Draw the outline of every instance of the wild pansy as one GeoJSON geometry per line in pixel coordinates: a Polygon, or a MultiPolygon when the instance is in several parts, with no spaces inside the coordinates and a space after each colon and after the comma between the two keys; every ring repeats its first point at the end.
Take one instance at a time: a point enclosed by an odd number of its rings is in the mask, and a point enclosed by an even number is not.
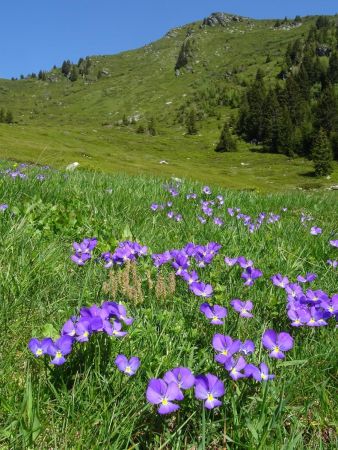
{"type": "Polygon", "coordinates": [[[245,367],[247,364],[245,359],[241,356],[236,361],[232,356],[228,358],[227,358],[224,363],[224,368],[228,371],[229,375],[232,379],[236,381],[237,380],[245,377],[245,373],[241,372],[245,367]]]}
{"type": "Polygon", "coordinates": [[[225,392],[224,383],[214,375],[209,373],[205,375],[198,375],[195,380],[195,397],[200,400],[204,400],[204,407],[210,410],[221,405],[223,403],[218,399],[223,396],[224,396],[225,392]]]}
{"type": "Polygon", "coordinates": [[[140,365],[140,361],[138,357],[131,357],[128,361],[128,359],[125,355],[121,354],[120,354],[115,358],[115,363],[118,369],[122,372],[130,376],[134,375],[137,371],[140,365]]]}
{"type": "Polygon", "coordinates": [[[97,244],[97,239],[95,238],[86,238],[80,243],[74,242],[73,245],[75,252],[76,253],[71,256],[71,260],[75,263],[80,266],[84,265],[86,261],[88,261],[92,256],[92,252],[96,246],[97,244]]]}
{"type": "Polygon", "coordinates": [[[8,209],[8,204],[0,204],[0,211],[6,211],[4,210],[8,209]]]}
{"type": "MultiPolygon", "coordinates": [[[[167,384],[174,383],[176,384],[180,391],[183,390],[189,389],[194,386],[195,378],[190,369],[183,367],[178,367],[171,370],[167,371],[163,377],[164,380],[167,384]]],[[[184,398],[182,393],[181,398],[177,398],[180,400],[184,398]]]]}
{"type": "Polygon", "coordinates": [[[310,305],[320,305],[322,301],[326,301],[329,299],[328,294],[321,290],[316,290],[314,291],[310,289],[306,291],[306,296],[302,297],[301,301],[302,303],[306,303],[310,305]]]}
{"type": "Polygon", "coordinates": [[[322,229],[319,227],[314,227],[316,226],[312,227],[311,226],[310,233],[312,235],[317,235],[322,234],[322,229]]]}
{"type": "Polygon", "coordinates": [[[261,363],[258,368],[252,364],[247,364],[244,370],[245,376],[254,378],[257,382],[267,381],[275,378],[275,375],[269,373],[269,369],[267,365],[265,363],[261,363]]]}
{"type": "Polygon", "coordinates": [[[338,248],[338,239],[336,240],[331,240],[329,241],[330,245],[336,248],[338,248]]]}
{"type": "Polygon", "coordinates": [[[255,349],[255,345],[253,341],[251,340],[247,340],[240,344],[239,352],[245,354],[243,355],[248,355],[254,353],[255,349]]]}
{"type": "Polygon", "coordinates": [[[333,267],[333,268],[337,268],[338,266],[338,262],[337,260],[333,260],[329,259],[328,261],[327,259],[327,264],[333,267]]]}
{"type": "Polygon", "coordinates": [[[279,359],[283,359],[285,356],[283,352],[290,351],[293,347],[293,339],[289,334],[285,332],[277,333],[271,329],[267,329],[264,333],[262,337],[262,343],[264,347],[271,351],[268,356],[279,359]]]}
{"type": "Polygon", "coordinates": [[[29,342],[28,346],[30,350],[36,357],[40,357],[44,355],[48,354],[48,350],[50,346],[53,342],[51,338],[45,338],[41,340],[34,338],[32,338],[29,342]]]}
{"type": "Polygon", "coordinates": [[[226,257],[224,259],[225,264],[229,266],[230,267],[235,266],[233,265],[237,264],[238,258],[234,258],[226,257]]]}
{"type": "Polygon", "coordinates": [[[307,326],[314,327],[326,326],[327,322],[325,321],[326,315],[322,309],[319,309],[314,306],[313,306],[309,308],[310,317],[307,323],[307,326]]]}
{"type": "Polygon", "coordinates": [[[190,285],[194,282],[196,282],[200,279],[199,278],[198,274],[194,271],[191,272],[183,271],[181,275],[184,280],[190,285]]]}
{"type": "Polygon", "coordinates": [[[209,319],[211,324],[216,325],[221,325],[225,323],[222,319],[224,319],[227,315],[227,309],[224,307],[217,305],[212,306],[207,303],[203,303],[200,307],[200,311],[209,319]]]}
{"type": "Polygon", "coordinates": [[[241,346],[241,340],[233,340],[230,336],[226,336],[221,334],[215,334],[213,337],[212,344],[213,348],[218,352],[215,357],[215,361],[219,362],[220,364],[224,364],[227,359],[240,350],[241,346]]]}
{"type": "Polygon", "coordinates": [[[280,274],[276,274],[271,277],[271,280],[274,285],[278,287],[285,288],[289,283],[289,278],[280,274]]]}
{"type": "Polygon", "coordinates": [[[262,276],[263,274],[260,270],[253,267],[247,267],[243,273],[241,274],[241,278],[245,279],[244,286],[251,286],[254,284],[255,280],[262,276]]]}
{"type": "Polygon", "coordinates": [[[48,354],[53,357],[51,364],[57,365],[61,365],[66,361],[65,356],[67,356],[71,351],[72,350],[73,338],[67,335],[63,335],[53,343],[52,341],[48,347],[48,354]]]}
{"type": "Polygon", "coordinates": [[[109,317],[115,317],[120,321],[124,322],[125,324],[129,326],[133,323],[134,319],[130,317],[127,317],[127,312],[125,306],[122,304],[114,302],[104,302],[102,305],[102,310],[106,311],[109,317]]]}
{"type": "Polygon", "coordinates": [[[204,186],[202,190],[203,193],[207,195],[210,195],[211,194],[211,190],[209,186],[204,186]]]}
{"type": "Polygon", "coordinates": [[[287,314],[289,318],[292,322],[291,321],[291,326],[295,327],[299,327],[304,325],[307,324],[311,317],[309,312],[307,308],[303,308],[299,307],[300,308],[292,308],[288,309],[287,314]]]}
{"type": "Polygon", "coordinates": [[[304,276],[300,275],[297,276],[297,280],[302,283],[310,283],[314,281],[317,278],[317,274],[312,273],[308,273],[304,276]]]}
{"type": "Polygon", "coordinates": [[[204,298],[211,297],[213,293],[213,289],[211,285],[210,284],[206,284],[202,282],[196,282],[198,281],[194,282],[189,285],[189,289],[195,294],[193,295],[199,296],[204,298]]]}
{"type": "Polygon", "coordinates": [[[148,402],[152,404],[159,405],[158,413],[162,415],[171,413],[179,409],[179,405],[173,402],[182,399],[182,393],[178,387],[177,383],[172,382],[168,384],[162,379],[151,379],[149,382],[146,393],[146,397],[148,402]]]}
{"type": "Polygon", "coordinates": [[[239,312],[240,317],[247,318],[252,318],[254,314],[251,314],[251,310],[253,309],[253,304],[250,300],[246,301],[242,301],[238,299],[235,299],[230,302],[230,304],[236,312],[239,312]]]}

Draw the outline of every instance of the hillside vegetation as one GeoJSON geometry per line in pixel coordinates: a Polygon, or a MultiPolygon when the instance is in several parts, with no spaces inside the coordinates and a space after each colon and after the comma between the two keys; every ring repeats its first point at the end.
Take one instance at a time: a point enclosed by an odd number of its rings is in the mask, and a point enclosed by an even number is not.
{"type": "MultiPolygon", "coordinates": [[[[315,179],[312,175],[312,163],[303,158],[292,159],[288,156],[256,153],[260,148],[237,137],[238,152],[217,155],[215,151],[225,121],[233,125],[237,118],[243,95],[255,78],[258,69],[262,71],[267,86],[274,86],[281,71],[285,66],[285,52],[298,39],[305,40],[318,19],[310,17],[288,22],[262,21],[226,15],[212,15],[208,19],[174,29],[161,39],[142,48],[111,56],[90,56],[73,65],[65,61],[62,67],[39,73],[37,78],[27,76],[20,80],[0,80],[0,107],[13,114],[13,124],[0,124],[0,156],[60,167],[77,160],[84,168],[135,173],[152,173],[188,177],[192,179],[211,182],[226,186],[269,191],[295,187],[307,189],[330,186],[338,182],[336,163],[330,179],[315,179]],[[196,123],[190,127],[191,135],[187,135],[187,124],[189,120],[196,123]]],[[[321,59],[322,64],[328,64],[328,57],[324,55],[321,59]]]]}

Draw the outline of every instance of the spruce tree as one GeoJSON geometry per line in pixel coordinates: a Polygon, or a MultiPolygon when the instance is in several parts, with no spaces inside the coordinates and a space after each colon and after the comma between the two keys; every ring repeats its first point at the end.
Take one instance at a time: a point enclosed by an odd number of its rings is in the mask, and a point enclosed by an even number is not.
{"type": "Polygon", "coordinates": [[[338,52],[333,52],[335,53],[332,53],[329,61],[328,76],[329,79],[331,83],[338,83],[338,52]]]}
{"type": "Polygon", "coordinates": [[[72,66],[70,61],[68,60],[66,61],[64,61],[61,68],[61,71],[67,78],[71,70],[71,66],[72,66]]]}
{"type": "Polygon", "coordinates": [[[13,115],[11,111],[7,111],[4,119],[4,122],[9,124],[13,123],[13,115]]]}
{"type": "Polygon", "coordinates": [[[332,152],[329,140],[325,131],[322,127],[318,133],[314,140],[311,154],[314,166],[315,176],[326,176],[332,173],[333,169],[332,164],[332,152]]]}
{"type": "Polygon", "coordinates": [[[334,130],[338,129],[338,99],[333,86],[329,84],[322,92],[315,111],[315,125],[318,129],[322,128],[329,133],[334,130]]]}
{"type": "Polygon", "coordinates": [[[187,134],[190,135],[195,135],[198,133],[197,124],[196,113],[195,109],[191,109],[188,115],[186,120],[186,124],[187,134]]]}
{"type": "Polygon", "coordinates": [[[79,73],[78,67],[76,65],[72,65],[71,70],[69,76],[70,81],[74,82],[77,81],[79,73]]]}
{"type": "Polygon", "coordinates": [[[229,126],[228,122],[226,122],[221,133],[220,139],[216,147],[215,151],[218,152],[235,152],[237,149],[237,144],[236,140],[232,134],[229,126]]]}
{"type": "Polygon", "coordinates": [[[152,117],[151,117],[148,123],[148,132],[151,136],[155,136],[157,133],[155,123],[155,119],[152,117]]]}

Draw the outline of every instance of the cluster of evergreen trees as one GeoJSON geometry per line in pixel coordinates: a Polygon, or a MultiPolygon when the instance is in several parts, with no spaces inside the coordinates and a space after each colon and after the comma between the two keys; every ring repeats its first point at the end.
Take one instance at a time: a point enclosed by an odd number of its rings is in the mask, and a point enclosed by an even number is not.
{"type": "Polygon", "coordinates": [[[14,122],[14,120],[12,112],[8,110],[1,108],[0,111],[0,123],[5,123],[10,124],[14,122]]]}
{"type": "MultiPolygon", "coordinates": [[[[285,57],[285,63],[283,82],[279,81],[274,87],[268,86],[264,80],[264,73],[259,69],[254,81],[247,90],[240,108],[237,131],[245,140],[262,144],[265,151],[285,154],[289,156],[300,155],[305,156],[315,161],[317,153],[322,153],[325,147],[327,155],[325,158],[329,161],[334,157],[338,160],[338,99],[336,82],[338,84],[338,27],[326,17],[319,17],[315,26],[311,29],[305,41],[298,40],[288,47],[285,57]]],[[[316,170],[317,175],[327,175],[330,171],[330,164],[326,164],[327,169],[316,170]]]]}
{"type": "Polygon", "coordinates": [[[84,77],[89,74],[89,71],[92,64],[90,59],[91,58],[87,57],[85,59],[81,58],[79,60],[77,64],[73,64],[70,60],[65,60],[62,65],[61,67],[61,71],[63,75],[73,82],[77,80],[80,76],[84,77]]]}

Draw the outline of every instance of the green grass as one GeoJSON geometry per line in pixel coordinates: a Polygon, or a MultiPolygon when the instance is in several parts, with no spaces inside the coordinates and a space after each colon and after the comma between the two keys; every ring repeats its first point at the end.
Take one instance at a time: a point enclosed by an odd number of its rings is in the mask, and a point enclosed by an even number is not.
{"type": "MultiPolygon", "coordinates": [[[[319,274],[314,287],[332,294],[337,291],[337,273],[325,263],[328,258],[337,259],[336,250],[327,243],[337,230],[337,199],[334,192],[260,194],[213,188],[214,192],[224,194],[225,204],[216,214],[225,218],[225,226],[201,225],[196,219],[197,210],[183,196],[190,191],[201,192],[201,185],[187,181],[183,183],[181,196],[173,199],[175,211],[182,213],[184,221],[177,223],[149,210],[150,203],[169,200],[159,179],[142,176],[110,175],[80,172],[73,174],[47,172],[47,179],[42,183],[34,179],[34,169],[28,180],[0,179],[0,202],[11,205],[0,217],[2,244],[0,259],[1,300],[0,304],[1,348],[0,381],[0,447],[15,449],[32,448],[93,449],[158,449],[223,448],[226,441],[228,449],[336,449],[336,352],[334,323],[319,329],[292,329],[285,313],[285,300],[282,290],[272,286],[269,277],[279,271],[293,279],[309,271],[319,274]],[[157,273],[148,257],[138,261],[137,271],[142,280],[143,302],[136,303],[118,291],[115,298],[124,303],[135,320],[126,338],[119,340],[97,335],[88,344],[78,345],[64,366],[53,368],[34,358],[26,347],[31,336],[41,337],[57,329],[83,305],[99,304],[107,298],[102,285],[108,278],[108,271],[93,261],[81,268],[70,262],[71,244],[87,236],[97,236],[100,244],[95,254],[114,248],[120,240],[131,238],[148,246],[151,253],[181,247],[190,241],[203,244],[214,240],[223,246],[211,266],[200,270],[201,278],[213,285],[215,292],[212,301],[230,308],[224,327],[211,327],[198,310],[201,300],[189,293],[184,283],[177,279],[175,293],[164,299],[158,299],[146,280],[146,273],[156,283],[157,273]],[[145,400],[145,390],[150,377],[161,377],[165,371],[179,365],[189,366],[195,373],[213,372],[225,381],[227,391],[221,408],[203,415],[200,403],[188,392],[179,414],[161,419],[145,400]],[[210,341],[216,331],[242,339],[253,339],[259,348],[250,362],[266,361],[277,378],[264,387],[249,380],[234,383],[214,360],[210,341]],[[272,361],[259,343],[263,331],[269,327],[290,332],[296,343],[283,362],[272,361]],[[280,213],[282,206],[288,209],[277,224],[265,225],[254,235],[226,213],[226,207],[239,206],[244,213],[255,215],[262,211],[280,213]],[[225,255],[250,257],[265,275],[253,287],[245,289],[236,269],[227,269],[223,261],[225,255]],[[128,379],[115,369],[114,360],[118,353],[139,356],[143,364],[135,377],[128,379]],[[229,300],[236,297],[253,300],[255,317],[251,320],[239,319],[229,306],[229,300]],[[300,222],[300,212],[313,215],[313,224],[323,227],[323,235],[313,237],[300,222]]],[[[171,270],[165,267],[160,271],[165,277],[171,270]]]]}
{"type": "Polygon", "coordinates": [[[0,158],[41,163],[48,163],[60,168],[77,160],[83,168],[113,172],[139,173],[183,177],[228,187],[254,189],[262,191],[279,191],[290,188],[322,188],[338,183],[338,164],[330,180],[318,180],[308,175],[312,170],[311,162],[301,159],[290,160],[281,155],[264,155],[250,151],[250,146],[240,140],[238,154],[219,155],[214,152],[225,119],[236,113],[236,108],[221,106],[213,108],[213,115],[198,122],[199,136],[185,136],[185,126],[177,123],[177,114],[181,107],[200,93],[216,86],[223,88],[229,96],[240,97],[244,90],[243,83],[250,83],[259,67],[264,71],[267,83],[275,83],[277,74],[280,70],[288,43],[306,35],[315,18],[305,18],[301,27],[286,31],[272,29],[275,21],[253,20],[230,24],[227,28],[220,27],[200,29],[201,21],[178,28],[175,38],[164,37],[148,46],[116,55],[91,56],[92,66],[89,77],[72,83],[60,74],[60,69],[52,71],[59,81],[53,82],[34,80],[0,80],[0,106],[13,111],[16,123],[12,126],[0,124],[0,158]],[[174,69],[179,51],[189,28],[194,30],[196,45],[195,59],[193,63],[194,73],[183,72],[181,76],[175,78],[174,69]],[[135,132],[138,124],[125,127],[116,125],[117,121],[136,114],[140,116],[140,123],[146,125],[151,116],[155,117],[159,136],[140,135],[135,132]],[[105,68],[110,76],[96,80],[97,71],[105,68]],[[163,159],[168,161],[168,166],[158,164],[163,159]],[[229,80],[225,76],[226,71],[234,75],[229,80]],[[269,53],[272,62],[264,63],[269,53]]]}

